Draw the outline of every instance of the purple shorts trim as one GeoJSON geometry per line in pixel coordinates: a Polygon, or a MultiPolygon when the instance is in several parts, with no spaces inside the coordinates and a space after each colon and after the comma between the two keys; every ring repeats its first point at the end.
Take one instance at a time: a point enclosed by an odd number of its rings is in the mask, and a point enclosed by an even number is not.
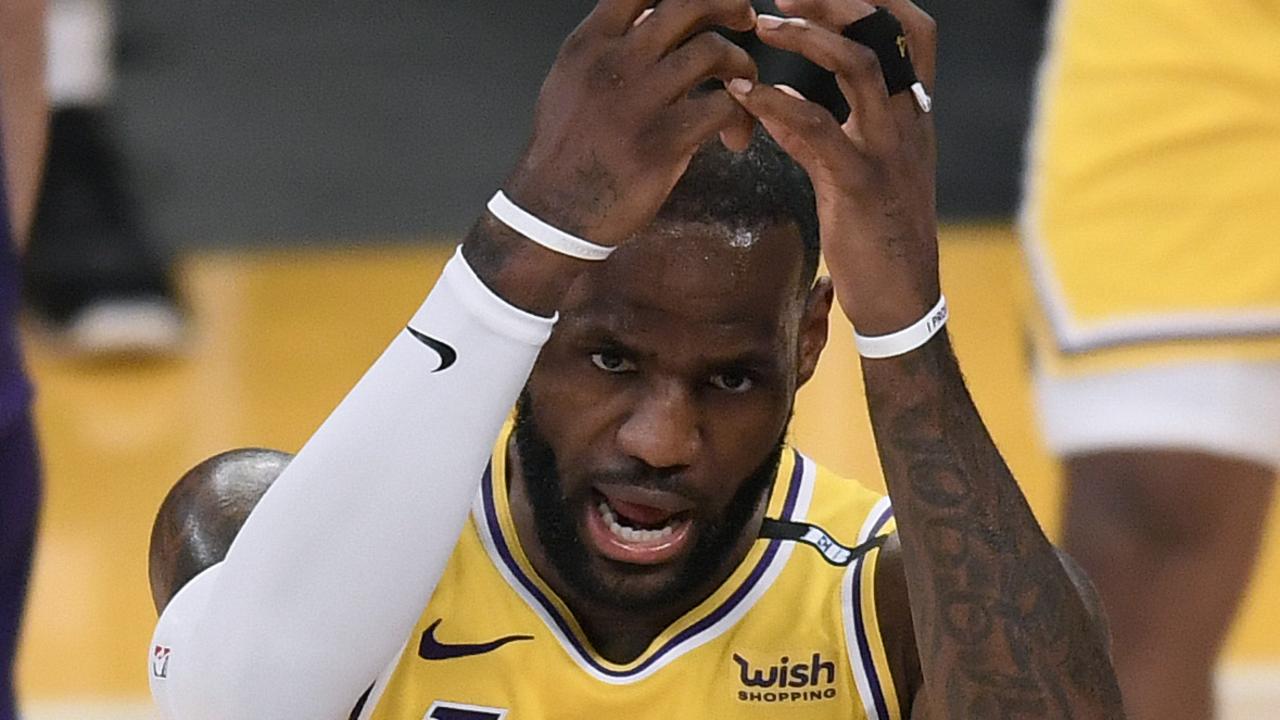
{"type": "Polygon", "coordinates": [[[15,720],[13,681],[13,667],[21,619],[31,565],[40,499],[39,462],[31,417],[27,415],[0,432],[0,485],[0,720],[15,720]]]}

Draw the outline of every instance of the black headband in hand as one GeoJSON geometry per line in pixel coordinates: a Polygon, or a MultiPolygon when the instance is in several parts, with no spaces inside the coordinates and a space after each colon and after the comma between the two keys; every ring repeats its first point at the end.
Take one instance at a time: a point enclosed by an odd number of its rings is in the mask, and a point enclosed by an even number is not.
{"type": "Polygon", "coordinates": [[[873,50],[878,57],[888,92],[892,95],[907,91],[919,82],[911,60],[904,29],[899,20],[886,8],[878,7],[874,13],[852,23],[844,28],[842,35],[873,50]]]}

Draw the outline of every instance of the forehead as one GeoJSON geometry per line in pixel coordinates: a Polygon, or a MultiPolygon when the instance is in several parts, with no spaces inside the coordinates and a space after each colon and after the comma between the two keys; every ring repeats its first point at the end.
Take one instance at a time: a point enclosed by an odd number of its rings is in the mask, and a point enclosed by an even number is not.
{"type": "Polygon", "coordinates": [[[785,326],[800,298],[803,250],[798,231],[791,227],[739,228],[688,222],[659,221],[626,242],[609,259],[584,273],[574,285],[562,314],[562,322],[570,326],[595,325],[623,333],[658,331],[665,334],[746,333],[758,336],[774,336],[785,326]]]}

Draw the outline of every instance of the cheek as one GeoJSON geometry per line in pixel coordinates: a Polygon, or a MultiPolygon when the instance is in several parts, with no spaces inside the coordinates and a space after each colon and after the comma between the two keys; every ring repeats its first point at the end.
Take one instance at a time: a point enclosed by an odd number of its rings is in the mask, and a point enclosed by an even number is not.
{"type": "Polygon", "coordinates": [[[740,479],[755,471],[782,438],[789,419],[792,393],[788,387],[759,392],[749,399],[713,402],[708,409],[704,432],[710,450],[708,459],[713,465],[708,471],[720,481],[727,478],[740,479]]]}
{"type": "Polygon", "coordinates": [[[590,451],[605,447],[604,438],[613,423],[619,399],[617,391],[603,382],[610,377],[597,370],[586,360],[575,363],[573,358],[560,357],[554,352],[544,351],[530,377],[527,388],[538,427],[544,439],[555,451],[563,473],[570,475],[573,469],[591,465],[590,451]]]}

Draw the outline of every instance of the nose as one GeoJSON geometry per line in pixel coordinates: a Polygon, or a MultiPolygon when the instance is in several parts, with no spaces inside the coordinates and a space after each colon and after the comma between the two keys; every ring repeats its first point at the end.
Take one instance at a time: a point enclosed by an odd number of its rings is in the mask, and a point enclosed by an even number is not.
{"type": "Polygon", "coordinates": [[[618,430],[617,439],[622,451],[653,468],[666,469],[678,469],[692,464],[701,448],[702,440],[697,406],[689,391],[681,383],[671,382],[649,387],[633,408],[618,430]]]}

